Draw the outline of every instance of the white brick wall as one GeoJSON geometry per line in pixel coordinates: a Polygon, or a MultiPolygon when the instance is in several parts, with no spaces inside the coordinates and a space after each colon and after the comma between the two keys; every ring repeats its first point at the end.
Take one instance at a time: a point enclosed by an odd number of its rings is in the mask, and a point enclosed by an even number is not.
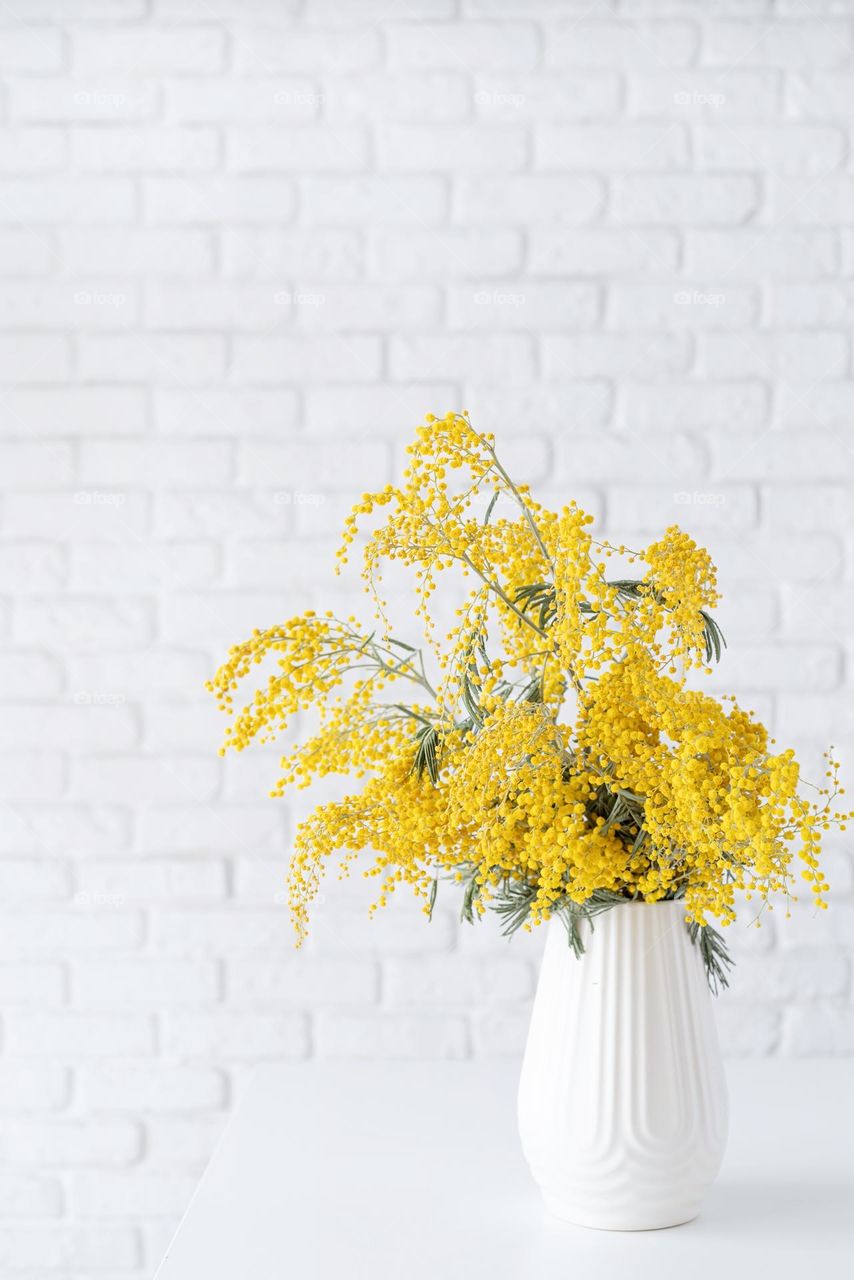
{"type": "MultiPolygon", "coordinates": [[[[357,493],[390,479],[423,412],[466,405],[550,501],[575,494],[616,536],[639,540],[676,519],[709,541],[723,573],[722,624],[734,642],[719,675],[812,760],[832,740],[853,760],[852,559],[854,232],[854,4],[841,0],[583,0],[413,0],[408,6],[355,0],[1,0],[0,219],[0,534],[0,1007],[0,1271],[30,1277],[149,1275],[252,1061],[273,1057],[518,1053],[535,975],[537,939],[504,947],[491,931],[460,931],[449,896],[428,928],[404,902],[369,926],[359,883],[329,886],[306,954],[293,955],[282,893],[283,862],[298,806],[265,799],[275,756],[217,759],[221,724],[201,685],[229,642],[285,613],[353,595],[332,573],[331,553],[343,513],[357,493]]],[[[854,1053],[854,882],[849,841],[834,838],[828,863],[835,892],[828,915],[734,932],[740,967],[719,1012],[725,1046],[733,1053],[854,1053]]]]}

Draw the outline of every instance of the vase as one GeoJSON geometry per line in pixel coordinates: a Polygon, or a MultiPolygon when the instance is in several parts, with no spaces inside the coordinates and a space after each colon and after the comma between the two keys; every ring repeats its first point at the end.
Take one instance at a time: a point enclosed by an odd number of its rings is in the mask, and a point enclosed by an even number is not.
{"type": "Polygon", "coordinates": [[[725,1080],[702,957],[686,931],[684,904],[677,901],[619,904],[582,925],[585,953],[576,958],[561,919],[550,920],[521,1075],[518,1102],[519,1128],[524,1154],[547,1207],[558,1217],[579,1225],[608,1230],[648,1230],[674,1226],[694,1219],[721,1163],[726,1140],[727,1104],[725,1080]]]}

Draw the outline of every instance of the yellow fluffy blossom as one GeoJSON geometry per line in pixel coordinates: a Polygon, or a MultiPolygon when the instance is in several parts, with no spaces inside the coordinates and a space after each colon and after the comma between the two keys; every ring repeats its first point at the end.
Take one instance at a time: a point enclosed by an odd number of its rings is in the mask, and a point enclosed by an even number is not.
{"type": "Polygon", "coordinates": [[[838,764],[828,755],[828,784],[806,799],[793,752],[776,748],[762,725],[731,698],[717,700],[687,685],[688,673],[721,658],[724,641],[711,613],[719,601],[715,569],[707,552],[676,526],[640,552],[593,540],[592,518],[573,504],[549,512],[510,477],[496,455],[494,437],[477,433],[465,412],[429,417],[416,433],[401,485],[364,495],[346,521],[338,568],[343,567],[364,523],[363,577],[378,620],[372,631],[349,619],[307,612],[235,646],[209,686],[230,718],[223,751],[273,739],[298,718],[314,717],[313,729],[284,758],[273,796],[331,773],[361,780],[359,793],[319,806],[297,830],[289,877],[290,902],[299,942],[307,933],[310,908],[326,868],[335,861],[345,875],[358,855],[371,850],[365,874],[377,881],[376,907],[403,883],[415,891],[430,915],[441,879],[460,884],[465,919],[494,909],[510,932],[560,914],[575,950],[582,950],[579,922],[622,901],[680,898],[714,980],[726,982],[722,945],[711,924],[733,921],[737,894],[793,897],[798,859],[817,906],[825,907],[827,885],[819,864],[822,834],[853,815],[837,812],[838,764]],[[413,571],[425,644],[420,648],[393,636],[382,595],[382,568],[396,560],[413,571]],[[431,597],[439,590],[457,597],[456,623],[444,638],[432,618],[431,597]],[[637,576],[610,578],[607,564],[617,555],[637,576]],[[244,702],[234,700],[247,682],[251,690],[244,702]]]}

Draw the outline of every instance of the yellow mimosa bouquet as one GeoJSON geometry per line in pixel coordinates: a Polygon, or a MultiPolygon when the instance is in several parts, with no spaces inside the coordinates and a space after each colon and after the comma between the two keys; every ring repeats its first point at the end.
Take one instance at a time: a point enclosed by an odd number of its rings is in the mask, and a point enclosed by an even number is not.
{"type": "Polygon", "coordinates": [[[714,922],[731,923],[740,891],[765,903],[794,896],[796,865],[822,909],[828,888],[819,863],[822,834],[853,815],[837,812],[838,764],[828,752],[826,784],[805,797],[793,751],[779,748],[751,712],[692,687],[721,655],[725,642],[711,612],[719,601],[714,566],[707,552],[675,525],[641,552],[594,539],[591,517],[573,504],[547,511],[501,466],[493,436],[477,433],[466,414],[452,413],[418,428],[402,483],[363,497],[347,520],[338,565],[343,566],[362,522],[380,513],[364,545],[364,579],[378,618],[374,628],[311,610],[252,636],[232,649],[209,686],[231,719],[223,750],[277,737],[295,714],[314,707],[318,722],[312,735],[284,756],[274,796],[332,773],[360,779],[358,792],[318,807],[297,830],[289,874],[289,898],[298,941],[305,937],[311,904],[329,862],[345,873],[361,850],[373,851],[365,874],[378,879],[377,906],[405,881],[431,914],[441,880],[458,882],[464,919],[495,910],[508,932],[560,915],[574,949],[583,949],[581,922],[626,900],[683,899],[687,926],[703,954],[711,984],[726,984],[727,952],[714,922]],[[394,634],[382,596],[382,568],[390,560],[414,570],[423,640],[419,647],[394,634]],[[458,592],[455,625],[446,636],[431,618],[431,598],[439,590],[458,592]],[[265,681],[237,704],[236,695],[266,661],[272,667],[265,681]],[[608,574],[612,557],[621,566],[619,577],[608,574]]]}

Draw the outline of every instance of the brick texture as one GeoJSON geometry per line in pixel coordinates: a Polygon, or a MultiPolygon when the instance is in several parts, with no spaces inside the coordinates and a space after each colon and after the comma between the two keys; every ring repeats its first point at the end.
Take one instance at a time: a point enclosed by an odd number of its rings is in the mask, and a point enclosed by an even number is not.
{"type": "MultiPolygon", "coordinates": [[[[150,1275],[251,1064],[262,1059],[496,1056],[521,1050],[541,940],[460,929],[449,893],[430,926],[404,899],[371,925],[361,882],[325,887],[312,944],[294,955],[282,889],[288,839],[305,802],[268,802],[276,754],[218,760],[221,723],[202,686],[229,642],[302,607],[353,606],[356,584],[333,578],[331,553],[344,512],[363,489],[389,481],[423,413],[466,405],[549,502],[574,496],[629,544],[677,520],[709,544],[720,566],[730,650],[717,675],[817,769],[829,741],[854,765],[854,690],[852,686],[854,190],[849,158],[854,9],[838,0],[582,4],[572,0],[414,0],[407,6],[344,2],[187,4],[183,0],[37,1],[1,7],[0,396],[4,413],[0,457],[0,1006],[0,1258],[14,1276],[150,1275]]],[[[835,894],[827,916],[769,917],[732,935],[742,965],[718,1011],[725,1050],[740,1054],[854,1054],[852,842],[840,835],[827,860],[835,894]]]]}

